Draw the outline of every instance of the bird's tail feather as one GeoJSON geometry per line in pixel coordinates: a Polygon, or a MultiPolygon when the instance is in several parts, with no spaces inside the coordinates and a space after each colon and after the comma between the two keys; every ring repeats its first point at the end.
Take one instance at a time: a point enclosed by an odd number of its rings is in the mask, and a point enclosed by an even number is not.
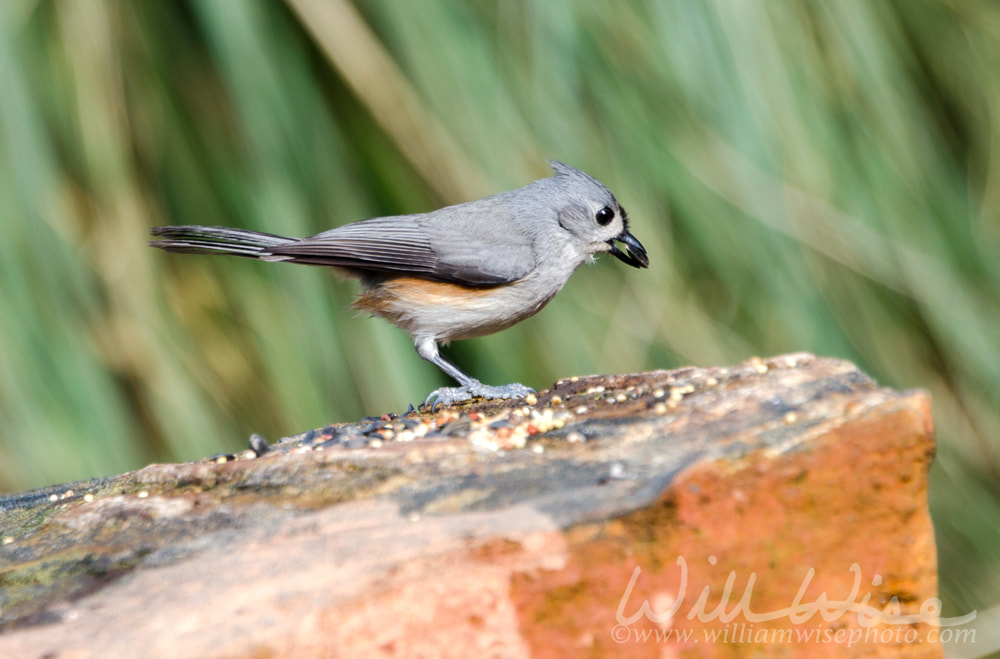
{"type": "Polygon", "coordinates": [[[165,226],[152,228],[150,233],[158,238],[149,242],[149,245],[172,252],[210,254],[224,254],[259,259],[268,257],[270,248],[295,242],[297,240],[272,234],[223,227],[201,226],[165,226]]]}

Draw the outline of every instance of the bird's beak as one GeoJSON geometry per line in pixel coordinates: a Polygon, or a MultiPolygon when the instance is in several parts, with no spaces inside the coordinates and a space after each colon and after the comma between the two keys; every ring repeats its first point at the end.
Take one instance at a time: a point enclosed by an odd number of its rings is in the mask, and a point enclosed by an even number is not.
{"type": "Polygon", "coordinates": [[[627,230],[623,230],[621,234],[606,242],[611,247],[610,253],[623,262],[631,266],[638,268],[646,268],[649,264],[648,256],[645,249],[639,241],[627,230]],[[624,246],[624,251],[615,244],[619,242],[624,246]]]}

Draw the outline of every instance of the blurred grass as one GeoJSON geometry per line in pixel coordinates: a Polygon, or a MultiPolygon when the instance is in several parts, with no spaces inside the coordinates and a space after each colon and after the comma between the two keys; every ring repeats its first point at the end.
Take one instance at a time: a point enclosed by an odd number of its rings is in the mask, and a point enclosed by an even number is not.
{"type": "Polygon", "coordinates": [[[650,272],[631,271],[608,261],[582,269],[542,314],[500,335],[452,346],[456,359],[486,382],[522,381],[540,387],[569,374],[739,362],[752,355],[806,350],[853,360],[887,386],[931,391],[940,441],[931,490],[947,615],[999,603],[1000,263],[1000,131],[1000,6],[991,1],[690,2],[342,2],[235,0],[176,3],[20,0],[0,6],[0,491],[127,471],[151,460],[186,460],[241,447],[252,430],[273,438],[327,423],[406,407],[445,379],[416,356],[403,333],[349,311],[354,288],[314,269],[167,255],[146,248],[147,228],[162,224],[222,224],[299,236],[365,217],[425,210],[524,184],[547,173],[543,158],[561,158],[599,177],[621,198],[652,258],[650,272]]]}

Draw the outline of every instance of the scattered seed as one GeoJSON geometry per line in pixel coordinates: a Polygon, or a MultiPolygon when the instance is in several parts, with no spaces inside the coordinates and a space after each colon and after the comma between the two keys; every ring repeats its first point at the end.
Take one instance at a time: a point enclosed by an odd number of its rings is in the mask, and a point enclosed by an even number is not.
{"type": "Polygon", "coordinates": [[[661,402],[655,404],[653,409],[655,414],[659,415],[663,415],[667,413],[668,409],[667,405],[661,402]]]}
{"type": "Polygon", "coordinates": [[[573,411],[577,414],[580,415],[588,413],[588,407],[582,405],[578,407],[573,411]]]}
{"type": "Polygon", "coordinates": [[[525,398],[525,403],[529,405],[533,405],[537,404],[538,400],[536,394],[530,392],[525,398]]]}
{"type": "Polygon", "coordinates": [[[438,427],[454,421],[458,419],[460,415],[456,412],[452,411],[448,411],[437,417],[435,421],[438,427]]]}
{"type": "Polygon", "coordinates": [[[668,402],[674,403],[675,405],[680,402],[684,395],[695,392],[695,386],[688,384],[671,388],[668,402]]]}
{"type": "Polygon", "coordinates": [[[586,394],[599,394],[605,392],[605,387],[600,385],[589,388],[586,392],[586,394]]]}
{"type": "Polygon", "coordinates": [[[145,490],[142,490],[137,493],[137,497],[141,499],[148,498],[149,494],[149,492],[145,490]]]}
{"type": "Polygon", "coordinates": [[[90,493],[88,493],[84,495],[83,500],[88,503],[93,501],[94,499],[94,495],[90,493]]]}
{"type": "Polygon", "coordinates": [[[364,428],[359,431],[362,435],[368,435],[374,432],[376,432],[384,427],[384,422],[378,420],[375,422],[370,424],[364,428]]]}
{"type": "Polygon", "coordinates": [[[794,424],[797,420],[797,413],[789,411],[785,414],[783,418],[784,422],[789,425],[794,424]]]}
{"type": "Polygon", "coordinates": [[[255,456],[260,456],[267,452],[270,448],[266,440],[260,434],[254,433],[250,435],[249,446],[255,456]]]}
{"type": "Polygon", "coordinates": [[[554,405],[561,405],[563,402],[562,398],[558,395],[554,395],[550,400],[551,404],[554,405]]]}
{"type": "Polygon", "coordinates": [[[532,451],[537,454],[541,454],[544,453],[544,446],[540,444],[533,444],[532,447],[532,451]]]}
{"type": "Polygon", "coordinates": [[[2,540],[2,545],[6,545],[10,544],[14,542],[14,538],[11,536],[4,536],[2,540]]]}
{"type": "Polygon", "coordinates": [[[571,443],[582,443],[586,441],[585,437],[582,433],[576,432],[571,432],[566,436],[566,440],[571,443]]]}

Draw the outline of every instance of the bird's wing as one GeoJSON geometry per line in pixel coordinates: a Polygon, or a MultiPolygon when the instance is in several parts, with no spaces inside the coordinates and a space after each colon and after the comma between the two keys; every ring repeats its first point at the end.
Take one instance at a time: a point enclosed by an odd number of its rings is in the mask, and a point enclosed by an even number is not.
{"type": "Polygon", "coordinates": [[[535,256],[528,239],[489,222],[481,223],[474,212],[446,213],[436,212],[431,214],[381,217],[345,225],[293,243],[274,247],[268,252],[283,260],[318,265],[336,266],[357,270],[412,276],[473,286],[484,286],[508,283],[524,276],[534,268],[535,256]]]}

